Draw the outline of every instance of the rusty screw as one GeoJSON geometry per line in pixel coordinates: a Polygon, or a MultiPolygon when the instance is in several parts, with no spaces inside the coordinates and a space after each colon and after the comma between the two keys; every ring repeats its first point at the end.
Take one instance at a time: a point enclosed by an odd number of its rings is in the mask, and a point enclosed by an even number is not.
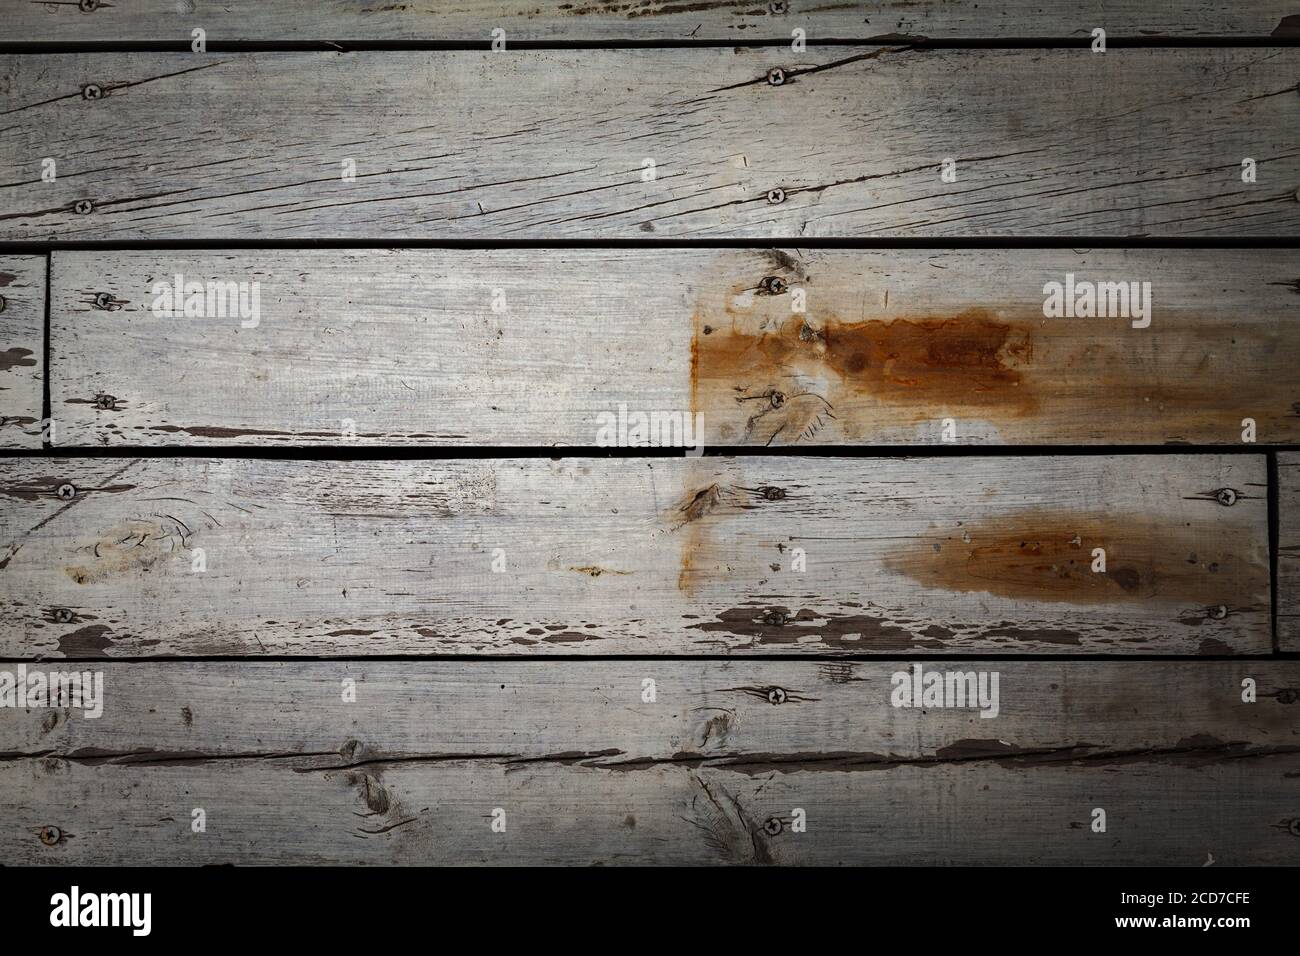
{"type": "Polygon", "coordinates": [[[90,100],[97,100],[103,97],[103,90],[99,85],[92,83],[83,86],[81,91],[83,99],[90,100]]]}
{"type": "Polygon", "coordinates": [[[784,84],[786,77],[784,70],[780,68],[771,68],[767,74],[767,80],[770,85],[775,86],[779,86],[784,84]]]}
{"type": "Polygon", "coordinates": [[[62,483],[56,490],[56,496],[62,500],[70,500],[74,498],[77,492],[75,486],[70,483],[62,483]]]}
{"type": "Polygon", "coordinates": [[[762,619],[764,623],[770,626],[779,627],[784,626],[788,619],[783,611],[773,609],[765,613],[762,619]]]}
{"type": "Polygon", "coordinates": [[[773,836],[778,835],[783,830],[783,823],[779,818],[771,817],[764,823],[763,828],[766,833],[773,836]]]}
{"type": "Polygon", "coordinates": [[[773,705],[779,705],[783,703],[788,699],[786,691],[782,688],[778,687],[773,687],[768,691],[767,696],[768,701],[773,705]]]}
{"type": "Polygon", "coordinates": [[[1231,488],[1225,488],[1218,490],[1215,494],[1216,499],[1222,506],[1232,506],[1238,499],[1238,492],[1231,488]]]}
{"type": "Polygon", "coordinates": [[[774,188],[767,193],[767,201],[771,204],[775,205],[784,202],[786,197],[785,191],[780,188],[774,188]]]}
{"type": "Polygon", "coordinates": [[[100,0],[79,0],[78,6],[81,11],[87,13],[95,11],[100,5],[100,0]]]}
{"type": "Polygon", "coordinates": [[[766,276],[760,282],[759,287],[762,292],[773,295],[779,295],[783,294],[787,291],[788,287],[786,282],[783,278],[775,276],[766,276]]]}
{"type": "Polygon", "coordinates": [[[54,618],[57,623],[68,623],[72,622],[74,616],[71,610],[67,608],[59,608],[54,611],[54,618]]]}
{"type": "Polygon", "coordinates": [[[93,211],[93,204],[87,200],[78,200],[73,207],[73,211],[79,215],[87,215],[93,211]]]}
{"type": "Polygon", "coordinates": [[[94,301],[95,306],[102,310],[108,310],[113,303],[113,299],[110,294],[101,292],[96,295],[94,301]]]}
{"type": "Polygon", "coordinates": [[[786,396],[781,391],[772,391],[769,396],[770,402],[773,408],[780,408],[786,403],[786,396]]]}
{"type": "Polygon", "coordinates": [[[62,836],[62,832],[58,827],[52,826],[46,826],[41,829],[39,834],[41,842],[47,846],[53,846],[60,842],[62,836]]]}

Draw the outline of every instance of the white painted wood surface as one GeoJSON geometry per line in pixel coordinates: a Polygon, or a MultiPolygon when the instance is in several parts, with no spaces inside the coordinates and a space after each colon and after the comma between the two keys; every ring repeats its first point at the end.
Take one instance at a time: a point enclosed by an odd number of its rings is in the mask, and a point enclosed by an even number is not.
{"type": "Polygon", "coordinates": [[[210,43],[226,40],[420,40],[488,43],[492,28],[505,29],[507,43],[523,41],[671,40],[790,41],[792,29],[804,29],[811,43],[822,38],[867,39],[901,34],[939,39],[1022,38],[1087,38],[1095,26],[1105,29],[1109,37],[1294,37],[1295,6],[1276,0],[1241,0],[1227,5],[1197,1],[1152,3],[1141,0],[1111,0],[1086,6],[1064,0],[889,0],[885,2],[820,4],[806,0],[775,4],[749,0],[680,3],[669,0],[581,3],[552,0],[522,4],[508,0],[468,0],[362,4],[352,0],[254,0],[234,3],[211,0],[90,0],[95,6],[86,12],[73,3],[0,0],[4,25],[0,40],[65,42],[189,40],[193,27],[206,29],[210,43]]]}
{"type": "Polygon", "coordinates": [[[878,47],[812,48],[535,51],[191,54],[130,53],[0,57],[0,182],[7,183],[0,239],[247,240],[323,237],[392,242],[404,239],[608,239],[1043,236],[1278,236],[1300,231],[1298,49],[930,50],[878,47]],[[53,184],[38,177],[42,157],[56,157],[61,173],[53,184]],[[957,182],[940,179],[946,157],[957,161],[957,182]],[[1242,182],[1244,159],[1258,163],[1258,181],[1242,182]],[[646,160],[655,162],[655,180],[644,182],[646,160]]]}
{"type": "Polygon", "coordinates": [[[0,448],[40,449],[42,442],[41,424],[44,397],[46,260],[42,257],[0,255],[0,448]]]}
{"type": "Polygon", "coordinates": [[[1095,653],[1260,654],[1271,649],[1266,480],[1263,456],[1162,456],[882,459],[793,458],[318,462],[192,458],[25,460],[0,462],[1,653],[10,656],[497,654],[830,654],[1095,653]],[[1091,572],[1097,548],[1106,550],[1106,573],[1091,572]]]}
{"type": "Polygon", "coordinates": [[[1241,443],[1244,419],[1252,419],[1259,443],[1300,442],[1300,328],[1294,320],[1300,263],[1294,250],[905,250],[882,252],[820,250],[527,250],[107,251],[55,252],[51,297],[52,404],[60,445],[597,445],[603,414],[663,412],[702,416],[705,445],[940,443],[944,418],[953,418],[957,442],[1021,444],[1241,443]],[[1045,318],[1044,287],[1072,276],[1077,283],[1149,283],[1149,327],[1140,318],[1045,318]],[[158,290],[181,283],[243,284],[247,310],[172,318],[158,290]]]}

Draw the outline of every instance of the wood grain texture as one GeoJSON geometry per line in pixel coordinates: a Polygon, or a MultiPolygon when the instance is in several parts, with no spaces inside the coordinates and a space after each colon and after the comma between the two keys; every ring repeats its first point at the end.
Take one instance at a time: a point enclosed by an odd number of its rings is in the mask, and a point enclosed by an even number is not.
{"type": "Polygon", "coordinates": [[[891,707],[892,673],[910,669],[907,661],[869,663],[640,662],[544,662],[104,665],[104,716],[35,709],[0,724],[0,847],[22,864],[119,863],[1013,863],[1297,864],[1300,858],[1295,822],[1300,663],[931,663],[936,670],[999,670],[1000,715],[985,721],[970,710],[891,707]],[[1090,832],[1091,812],[1097,805],[1108,811],[1107,833],[1090,832]],[[1249,676],[1257,682],[1257,703],[1241,702],[1241,682],[1249,676]],[[189,832],[194,807],[206,810],[207,832],[189,832]],[[339,692],[345,677],[356,681],[356,701],[344,704],[339,692]],[[506,833],[489,829],[494,808],[506,810],[506,833]],[[807,813],[807,833],[791,829],[796,806],[807,813]],[[657,683],[654,703],[642,699],[647,676],[657,683]]]}
{"type": "Polygon", "coordinates": [[[817,4],[806,0],[791,0],[782,7],[754,0],[679,3],[669,0],[570,3],[557,0],[521,4],[504,0],[470,0],[361,4],[351,0],[259,0],[253,3],[219,3],[208,0],[106,0],[88,12],[71,3],[0,0],[5,26],[0,41],[153,41],[170,38],[188,40],[191,28],[203,27],[211,40],[426,40],[486,42],[493,28],[501,27],[510,41],[683,40],[789,40],[793,28],[804,28],[809,38],[894,39],[901,34],[939,39],[1087,37],[1093,27],[1103,27],[1111,37],[1295,37],[1296,6],[1277,0],[1240,0],[1231,4],[1189,2],[1153,4],[1139,0],[1095,4],[1086,10],[1067,0],[957,0],[888,0],[882,3],[817,4]]]}
{"type": "Polygon", "coordinates": [[[460,239],[1070,236],[1277,236],[1300,232],[1298,49],[950,50],[836,47],[795,54],[783,48],[585,51],[190,54],[83,54],[0,58],[0,182],[6,182],[0,239],[190,240],[337,237],[363,240],[460,239]],[[42,157],[57,157],[61,176],[51,185],[35,176],[42,157]],[[1260,164],[1257,183],[1240,180],[1245,157],[1260,164]],[[958,181],[940,180],[943,159],[957,160],[958,181]],[[656,162],[654,182],[642,181],[645,159],[656,162]],[[785,70],[782,86],[767,81],[773,69],[785,70]],[[343,179],[348,160],[356,162],[355,182],[343,179]]]}
{"type": "Polygon", "coordinates": [[[1280,652],[1300,653],[1300,453],[1280,453],[1277,462],[1278,493],[1279,497],[1277,560],[1278,615],[1278,641],[1280,652]]]}
{"type": "Polygon", "coordinates": [[[958,443],[1111,444],[1182,442],[1240,444],[1243,418],[1253,418],[1261,443],[1300,443],[1300,328],[1294,321],[1300,263],[1294,250],[1015,250],[854,252],[827,250],[527,250],[210,252],[55,252],[53,260],[50,393],[61,445],[299,445],[344,443],[344,422],[356,432],[345,442],[370,445],[598,445],[602,416],[628,410],[701,415],[705,446],[941,442],[943,419],[954,418],[958,443]],[[1150,327],[1135,329],[1131,318],[1044,318],[1044,285],[1071,275],[1081,282],[1150,282],[1150,327]],[[184,282],[257,285],[259,309],[256,326],[239,315],[182,318],[156,313],[155,283],[174,284],[184,282]]]}
{"type": "Polygon", "coordinates": [[[41,424],[44,396],[46,259],[35,257],[0,256],[0,448],[40,448],[42,444],[41,424]]]}
{"type": "Polygon", "coordinates": [[[0,597],[5,613],[0,652],[8,656],[495,654],[872,653],[1265,653],[1271,649],[1266,475],[1262,455],[1083,458],[868,460],[798,458],[316,462],[222,459],[15,461],[0,463],[0,597]],[[1091,572],[1095,548],[1106,548],[1106,573],[1091,572]],[[206,571],[193,573],[200,550],[206,571]]]}

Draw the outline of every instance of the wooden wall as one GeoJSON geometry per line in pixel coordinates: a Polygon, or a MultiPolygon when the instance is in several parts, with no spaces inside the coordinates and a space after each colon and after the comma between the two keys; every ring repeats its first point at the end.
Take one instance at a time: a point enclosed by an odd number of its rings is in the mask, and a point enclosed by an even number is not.
{"type": "Polygon", "coordinates": [[[1022,864],[1295,865],[1300,862],[1300,333],[1300,14],[1272,0],[1223,5],[1117,2],[1096,13],[1063,2],[719,3],[416,3],[0,0],[0,844],[15,864],[1022,864]],[[1102,316],[1053,314],[1051,284],[1132,290],[1131,308],[1102,316]],[[98,702],[21,698],[13,682],[57,670],[103,681],[98,702]],[[638,442],[637,415],[671,423],[638,442]],[[934,672],[943,693],[910,699],[934,672]]]}

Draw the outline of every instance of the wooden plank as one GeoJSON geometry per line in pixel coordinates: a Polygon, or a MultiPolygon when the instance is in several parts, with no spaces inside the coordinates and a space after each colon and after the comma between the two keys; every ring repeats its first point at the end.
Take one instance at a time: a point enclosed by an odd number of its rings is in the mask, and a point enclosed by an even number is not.
{"type": "Polygon", "coordinates": [[[913,674],[914,660],[782,661],[645,659],[588,661],[105,662],[75,666],[60,662],[27,665],[30,671],[85,670],[103,674],[102,715],[87,719],[79,707],[14,709],[0,725],[0,755],[122,763],[299,757],[305,765],[328,768],[384,762],[483,757],[520,761],[571,760],[609,769],[628,769],[642,761],[694,762],[722,766],[839,762],[842,767],[897,762],[1016,757],[1028,765],[1130,755],[1199,757],[1201,761],[1300,750],[1300,662],[1251,660],[1204,662],[925,660],[922,671],[997,673],[997,706],[981,719],[979,707],[893,707],[894,674],[913,674]],[[1256,703],[1242,702],[1243,680],[1255,682],[1256,703]],[[355,699],[344,703],[341,687],[346,679],[355,683],[355,699]],[[646,700],[646,680],[653,680],[654,700],[646,700]]]}
{"type": "Polygon", "coordinates": [[[933,662],[941,671],[999,671],[999,715],[986,721],[969,709],[892,707],[894,674],[912,669],[907,661],[868,663],[642,661],[104,665],[103,715],[89,720],[75,709],[15,711],[0,727],[0,845],[15,864],[196,863],[1023,863],[1296,864],[1300,859],[1294,802],[1300,728],[1291,712],[1300,696],[1300,664],[1295,663],[933,662]],[[1090,831],[1095,806],[1107,811],[1106,833],[1090,831]],[[195,807],[205,810],[206,832],[190,832],[195,807]],[[1246,677],[1256,681],[1256,703],[1241,700],[1246,677]],[[505,810],[506,833],[490,830],[496,808],[505,810]],[[355,680],[355,702],[342,702],[342,680],[355,680]],[[792,829],[795,807],[806,813],[806,833],[792,829]],[[646,678],[655,680],[655,701],[643,698],[646,678]]]}
{"type": "Polygon", "coordinates": [[[44,393],[46,261],[43,257],[0,256],[0,448],[40,448],[42,444],[42,427],[44,393]]]}
{"type": "Polygon", "coordinates": [[[907,250],[887,252],[770,250],[529,250],[221,251],[55,252],[52,294],[52,403],[62,445],[593,445],[602,443],[601,424],[620,409],[702,416],[704,445],[940,443],[943,419],[952,417],[956,442],[1045,444],[1240,443],[1249,417],[1261,443],[1300,443],[1300,331],[1293,320],[1300,263],[1294,250],[907,250]],[[1045,318],[1045,285],[1072,276],[1082,283],[1150,282],[1147,318],[1045,318]],[[178,283],[244,284],[246,311],[172,318],[158,290],[178,283]]]}
{"type": "Polygon", "coordinates": [[[1271,650],[1266,474],[1262,455],[895,459],[891,460],[792,458],[318,462],[191,458],[0,462],[1,653],[8,656],[496,654],[863,653],[1264,653],[1271,650]],[[1106,573],[1090,571],[1096,548],[1106,549],[1106,573]]]}
{"type": "Polygon", "coordinates": [[[1280,453],[1277,459],[1277,471],[1279,502],[1278,524],[1277,577],[1278,601],[1277,614],[1279,651],[1294,653],[1300,652],[1300,453],[1280,453]]]}
{"type": "Polygon", "coordinates": [[[1136,0],[1113,0],[1086,11],[1066,0],[955,0],[888,0],[882,3],[839,3],[821,6],[802,0],[776,4],[739,0],[683,4],[667,0],[571,3],[554,0],[523,5],[502,0],[463,0],[361,5],[351,0],[260,0],[255,4],[177,3],[173,0],[90,0],[90,10],[75,3],[31,3],[26,0],[0,0],[8,28],[0,40],[62,42],[188,40],[194,26],[206,29],[210,43],[228,40],[373,40],[487,42],[493,28],[505,29],[507,42],[629,40],[789,41],[793,29],[802,27],[810,40],[927,37],[936,39],[1086,37],[1099,26],[1111,37],[1295,37],[1294,6],[1275,0],[1248,0],[1231,4],[1198,3],[1152,4],[1136,0]]]}
{"type": "Polygon", "coordinates": [[[273,760],[140,767],[73,763],[51,757],[0,762],[0,845],[13,865],[386,864],[660,865],[1297,865],[1295,783],[1300,757],[1292,754],[1259,761],[1228,760],[1204,767],[1136,758],[1120,761],[1121,769],[1064,763],[1025,772],[985,760],[852,773],[802,769],[767,773],[656,764],[626,774],[579,765],[454,760],[387,764],[374,773],[349,770],[308,771],[273,760]],[[1105,834],[1089,829],[1096,808],[1107,811],[1105,834]],[[191,833],[194,809],[204,809],[205,833],[191,833]],[[806,833],[792,832],[795,808],[805,810],[806,833]],[[495,810],[505,811],[506,833],[490,831],[495,810]]]}
{"type": "Polygon", "coordinates": [[[835,47],[795,54],[784,48],[583,51],[188,54],[120,53],[1,58],[0,181],[7,185],[0,239],[237,240],[336,237],[365,240],[459,239],[1071,236],[1278,236],[1300,232],[1299,97],[1293,95],[1300,64],[1298,49],[971,50],[835,47]],[[35,175],[44,156],[58,159],[60,174],[53,184],[35,175]],[[1258,181],[1242,182],[1244,159],[1258,162],[1258,181]],[[940,177],[945,157],[957,161],[957,182],[940,177]],[[644,181],[646,159],[656,163],[654,181],[644,181]]]}

